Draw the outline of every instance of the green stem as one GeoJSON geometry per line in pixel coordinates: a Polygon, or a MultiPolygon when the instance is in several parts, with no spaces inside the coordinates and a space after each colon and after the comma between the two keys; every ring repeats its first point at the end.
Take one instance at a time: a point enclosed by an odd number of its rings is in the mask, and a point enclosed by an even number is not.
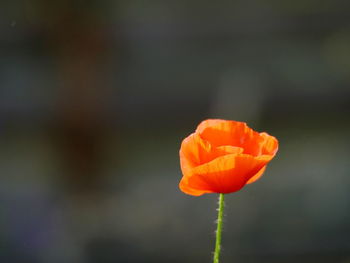
{"type": "Polygon", "coordinates": [[[219,259],[221,247],[221,236],[223,221],[224,200],[224,194],[220,193],[219,196],[219,200],[218,215],[217,224],[216,239],[214,255],[214,263],[219,263],[219,259]]]}

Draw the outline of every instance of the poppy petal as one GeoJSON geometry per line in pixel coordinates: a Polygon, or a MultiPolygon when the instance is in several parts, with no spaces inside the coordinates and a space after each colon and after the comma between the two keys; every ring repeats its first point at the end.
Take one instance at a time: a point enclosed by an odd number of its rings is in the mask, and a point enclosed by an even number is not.
{"type": "Polygon", "coordinates": [[[198,189],[220,193],[228,193],[237,191],[243,187],[249,179],[265,166],[270,159],[270,156],[262,156],[258,158],[243,154],[239,155],[234,154],[230,154],[217,158],[210,162],[197,167],[193,168],[191,172],[191,176],[187,178],[189,186],[198,189]]]}
{"type": "Polygon", "coordinates": [[[209,141],[212,145],[217,146],[232,145],[239,146],[243,143],[240,142],[244,139],[241,135],[248,134],[251,129],[243,122],[216,120],[209,119],[200,123],[197,128],[196,132],[200,134],[203,139],[209,141]]]}
{"type": "Polygon", "coordinates": [[[197,133],[193,133],[185,139],[183,140],[180,151],[180,159],[183,166],[190,167],[194,167],[211,161],[220,156],[228,154],[234,154],[232,153],[238,154],[243,152],[243,148],[232,146],[224,146],[214,147],[207,141],[202,139],[197,133]]]}
{"type": "Polygon", "coordinates": [[[205,184],[206,185],[201,184],[193,185],[190,186],[188,182],[188,178],[190,178],[184,176],[181,180],[179,184],[179,186],[180,190],[187,194],[195,196],[199,196],[204,194],[207,193],[213,193],[213,191],[207,190],[203,190],[203,185],[206,189],[207,188],[209,187],[205,184]],[[195,188],[196,185],[199,188],[195,188]]]}
{"type": "Polygon", "coordinates": [[[196,131],[205,140],[210,142],[214,146],[233,145],[239,147],[244,148],[244,153],[253,155],[258,156],[262,154],[262,149],[265,141],[272,137],[265,133],[259,133],[248,127],[246,123],[242,122],[233,121],[217,120],[206,120],[199,124],[196,131]]]}
{"type": "Polygon", "coordinates": [[[275,137],[270,135],[266,133],[260,133],[260,135],[264,138],[264,142],[262,146],[262,152],[261,154],[275,155],[278,149],[278,141],[275,137]]]}

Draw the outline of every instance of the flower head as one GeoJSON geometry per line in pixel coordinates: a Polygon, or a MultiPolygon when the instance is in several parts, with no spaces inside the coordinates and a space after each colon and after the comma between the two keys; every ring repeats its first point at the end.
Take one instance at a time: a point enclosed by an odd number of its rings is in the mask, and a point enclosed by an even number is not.
{"type": "Polygon", "coordinates": [[[276,138],[264,132],[259,133],[248,127],[246,123],[242,122],[214,119],[209,119],[200,123],[195,132],[183,140],[180,151],[180,162],[183,175],[179,185],[180,188],[184,193],[197,196],[207,193],[231,193],[239,190],[247,184],[254,182],[261,177],[265,170],[267,163],[272,160],[278,149],[278,142],[276,138]]]}

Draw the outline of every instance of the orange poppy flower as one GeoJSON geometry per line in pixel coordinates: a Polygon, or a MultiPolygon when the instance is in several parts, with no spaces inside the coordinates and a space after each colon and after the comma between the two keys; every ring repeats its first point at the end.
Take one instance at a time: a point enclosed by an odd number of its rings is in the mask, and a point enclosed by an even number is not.
{"type": "Polygon", "coordinates": [[[183,175],[179,185],[180,189],[187,194],[197,196],[207,193],[231,193],[239,190],[247,184],[253,183],[261,177],[265,170],[267,163],[272,160],[278,149],[278,142],[276,138],[263,132],[259,133],[248,127],[246,123],[242,122],[213,119],[209,119],[200,123],[195,132],[183,140],[180,151],[180,162],[183,175]]]}

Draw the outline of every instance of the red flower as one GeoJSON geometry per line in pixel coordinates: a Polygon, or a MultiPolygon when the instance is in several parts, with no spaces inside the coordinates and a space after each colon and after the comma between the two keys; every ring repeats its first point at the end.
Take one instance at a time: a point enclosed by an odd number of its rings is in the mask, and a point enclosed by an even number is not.
{"type": "Polygon", "coordinates": [[[180,162],[183,175],[179,185],[180,188],[184,193],[197,196],[207,193],[231,193],[239,190],[247,184],[254,182],[262,176],[268,162],[272,160],[278,149],[278,142],[276,138],[265,133],[259,133],[251,129],[243,122],[232,121],[213,119],[209,119],[200,123],[195,132],[183,140],[180,151],[180,162]]]}

